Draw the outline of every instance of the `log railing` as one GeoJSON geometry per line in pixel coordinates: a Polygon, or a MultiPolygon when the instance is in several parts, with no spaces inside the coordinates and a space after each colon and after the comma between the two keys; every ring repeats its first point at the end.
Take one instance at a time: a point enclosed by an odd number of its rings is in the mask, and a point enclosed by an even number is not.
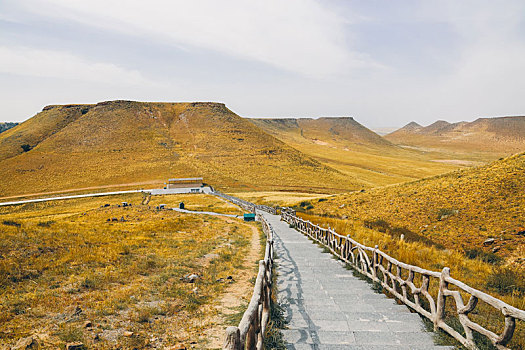
{"type": "Polygon", "coordinates": [[[258,214],[256,219],[262,223],[263,231],[267,236],[264,260],[259,260],[259,269],[256,280],[253,294],[247,309],[244,314],[238,326],[234,326],[226,328],[226,337],[223,349],[232,350],[256,349],[259,350],[263,349],[264,336],[270,316],[270,306],[272,294],[272,277],[274,253],[273,246],[273,229],[266,221],[263,216],[258,214]]]}
{"type": "Polygon", "coordinates": [[[247,211],[255,213],[255,210],[261,210],[275,215],[277,212],[276,208],[264,205],[257,205],[253,203],[246,201],[236,197],[232,196],[216,191],[211,194],[213,194],[230,201],[243,209],[247,211]]]}
{"type": "Polygon", "coordinates": [[[517,320],[525,321],[525,312],[485,293],[475,289],[451,277],[449,268],[445,267],[441,272],[435,272],[401,262],[379,250],[377,245],[372,248],[359,243],[348,236],[338,234],[329,228],[324,228],[296,216],[294,211],[288,208],[281,208],[281,219],[294,227],[299,231],[325,246],[336,256],[376,282],[405,304],[433,322],[435,330],[441,329],[456,339],[468,349],[477,350],[474,338],[474,331],[487,337],[497,349],[509,350],[508,345],[513,336],[517,320]],[[503,330],[499,334],[487,329],[469,318],[469,314],[475,314],[480,310],[475,310],[479,300],[500,312],[504,320],[503,330]],[[450,298],[454,302],[450,305],[455,311],[461,325],[461,329],[455,329],[445,322],[445,315],[446,303],[450,298]],[[437,291],[437,298],[433,297],[430,292],[431,283],[437,291]],[[464,303],[464,296],[469,298],[467,304],[464,303]]]}

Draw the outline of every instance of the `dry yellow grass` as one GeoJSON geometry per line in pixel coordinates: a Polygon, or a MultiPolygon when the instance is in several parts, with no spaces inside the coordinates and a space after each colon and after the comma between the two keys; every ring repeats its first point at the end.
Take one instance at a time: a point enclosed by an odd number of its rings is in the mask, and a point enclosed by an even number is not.
{"type": "Polygon", "coordinates": [[[216,196],[196,194],[181,194],[177,195],[172,195],[152,196],[148,206],[157,206],[160,204],[165,204],[169,207],[173,207],[178,208],[180,203],[183,202],[185,206],[185,209],[196,211],[211,211],[224,214],[242,215],[243,211],[237,206],[221,198],[216,196]]]}
{"type": "Polygon", "coordinates": [[[326,194],[313,193],[291,192],[273,192],[249,192],[229,193],[234,196],[254,203],[272,206],[289,206],[294,204],[300,201],[311,200],[316,200],[320,198],[325,198],[331,195],[326,194]]]}
{"type": "Polygon", "coordinates": [[[388,185],[440,174],[457,168],[458,166],[430,161],[450,157],[434,152],[423,152],[403,149],[392,144],[350,118],[320,118],[316,120],[308,119],[253,119],[252,122],[272,135],[325,165],[335,169],[348,176],[363,188],[367,188],[388,185]]]}
{"type": "MultiPolygon", "coordinates": [[[[250,242],[253,235],[252,226],[239,220],[201,215],[182,214],[171,210],[158,211],[152,208],[157,201],[169,202],[169,198],[153,198],[149,208],[140,204],[143,198],[141,194],[101,197],[4,207],[0,207],[0,348],[15,343],[18,338],[37,333],[48,349],[72,341],[81,341],[92,349],[159,347],[163,348],[181,343],[189,346],[204,347],[207,341],[205,332],[211,321],[217,319],[216,305],[228,284],[216,280],[232,275],[235,279],[243,268],[244,255],[250,250],[250,242]],[[189,273],[197,273],[202,277],[195,283],[185,283],[179,279],[189,273]],[[132,207],[117,207],[121,201],[132,203],[132,207]],[[83,327],[86,321],[92,322],[92,327],[83,327]],[[107,203],[112,206],[100,207],[107,203]],[[119,221],[106,221],[113,218],[119,221]]],[[[218,198],[202,195],[183,195],[170,198],[174,204],[184,200],[190,207],[227,212],[238,212],[218,198]]]]}
{"type": "Polygon", "coordinates": [[[404,184],[375,189],[365,192],[334,196],[313,205],[312,212],[319,215],[326,215],[367,221],[373,226],[381,225],[382,220],[387,226],[404,228],[416,235],[422,236],[438,244],[460,251],[479,249],[487,253],[493,252],[518,266],[525,267],[525,154],[520,154],[482,167],[462,170],[435,177],[404,184]],[[492,244],[482,244],[489,238],[495,239],[492,244]]]}

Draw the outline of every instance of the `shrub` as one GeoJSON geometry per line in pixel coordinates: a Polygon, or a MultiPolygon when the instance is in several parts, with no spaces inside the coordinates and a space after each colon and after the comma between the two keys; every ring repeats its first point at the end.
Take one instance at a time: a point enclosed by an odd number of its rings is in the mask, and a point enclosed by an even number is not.
{"type": "Polygon", "coordinates": [[[487,278],[486,287],[495,291],[503,295],[516,293],[520,295],[525,294],[525,272],[516,270],[509,267],[504,267],[496,270],[490,274],[489,274],[487,278]]]}
{"type": "Polygon", "coordinates": [[[491,252],[486,252],[481,249],[477,248],[473,248],[465,251],[465,256],[470,259],[478,259],[491,264],[497,265],[502,263],[503,259],[499,256],[491,252]]]}
{"type": "Polygon", "coordinates": [[[74,342],[81,342],[85,339],[83,339],[83,334],[82,329],[73,325],[67,324],[63,324],[60,329],[56,332],[56,335],[63,341],[67,343],[74,342]]]}
{"type": "Polygon", "coordinates": [[[48,221],[40,222],[36,225],[38,226],[41,227],[49,227],[56,222],[52,220],[48,221]]]}
{"type": "Polygon", "coordinates": [[[437,220],[440,221],[445,219],[449,217],[458,213],[458,210],[453,209],[449,208],[440,208],[437,213],[437,220]]]}
{"type": "Polygon", "coordinates": [[[33,148],[28,144],[24,144],[22,145],[21,146],[21,147],[23,151],[23,152],[27,152],[31,150],[33,148]]]}
{"type": "Polygon", "coordinates": [[[21,224],[15,221],[11,220],[4,220],[3,223],[4,225],[18,227],[18,228],[21,227],[21,224]]]}

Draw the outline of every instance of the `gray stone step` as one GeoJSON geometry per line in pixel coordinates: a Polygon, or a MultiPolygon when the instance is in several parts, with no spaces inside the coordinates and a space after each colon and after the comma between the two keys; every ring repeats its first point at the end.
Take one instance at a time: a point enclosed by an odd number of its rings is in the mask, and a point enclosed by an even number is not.
{"type": "Polygon", "coordinates": [[[432,332],[427,332],[419,315],[411,312],[406,306],[398,304],[384,295],[373,291],[368,283],[354,276],[351,271],[344,268],[344,264],[332,258],[331,254],[323,253],[323,249],[314,244],[303,235],[281,222],[279,216],[263,213],[276,232],[274,245],[277,257],[278,275],[277,285],[278,291],[278,299],[284,309],[284,315],[288,323],[288,329],[282,330],[288,349],[317,349],[384,350],[445,350],[454,348],[435,345],[432,332]]]}

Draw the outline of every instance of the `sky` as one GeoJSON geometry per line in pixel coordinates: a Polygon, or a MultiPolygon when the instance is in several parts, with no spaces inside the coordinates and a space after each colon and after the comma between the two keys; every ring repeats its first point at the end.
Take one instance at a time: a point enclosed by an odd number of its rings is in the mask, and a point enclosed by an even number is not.
{"type": "Polygon", "coordinates": [[[400,1],[382,0],[220,0],[0,0],[0,121],[23,121],[38,113],[44,106],[52,104],[93,103],[119,99],[143,101],[213,101],[225,103],[231,110],[244,117],[296,117],[351,116],[368,127],[398,127],[412,121],[427,125],[439,119],[452,122],[492,116],[525,115],[525,1],[443,0],[400,1]]]}

